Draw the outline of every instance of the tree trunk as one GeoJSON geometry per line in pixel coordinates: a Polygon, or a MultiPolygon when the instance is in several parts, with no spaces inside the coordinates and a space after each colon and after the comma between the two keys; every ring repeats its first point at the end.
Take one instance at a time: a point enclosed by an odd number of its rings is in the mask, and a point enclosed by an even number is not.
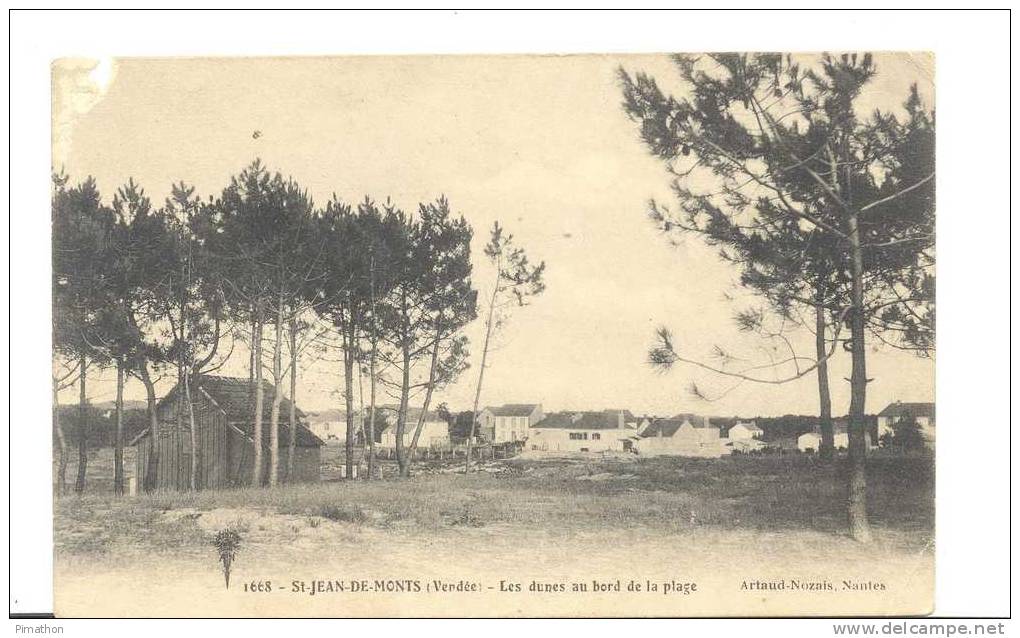
{"type": "Polygon", "coordinates": [[[375,429],[376,407],[376,367],[377,343],[373,341],[370,359],[370,403],[368,419],[367,444],[368,448],[367,471],[367,479],[371,479],[373,475],[375,467],[375,429]]]}
{"type": "Polygon", "coordinates": [[[261,487],[263,475],[263,450],[262,429],[264,394],[262,367],[262,338],[263,326],[260,312],[255,324],[256,328],[253,340],[255,347],[253,360],[254,366],[255,402],[253,420],[253,442],[254,446],[253,459],[253,468],[251,482],[252,487],[261,487]]]}
{"type": "Polygon", "coordinates": [[[191,457],[189,483],[189,487],[191,491],[195,491],[199,488],[198,475],[200,465],[199,460],[200,452],[198,442],[197,429],[190,386],[190,368],[186,368],[184,372],[184,397],[188,413],[190,443],[191,447],[191,457]]]}
{"type": "Polygon", "coordinates": [[[184,457],[183,436],[184,421],[183,404],[183,371],[179,378],[178,391],[179,399],[175,427],[173,431],[172,438],[174,442],[174,453],[177,460],[176,466],[177,470],[177,474],[174,480],[175,489],[181,489],[185,488],[185,480],[182,474],[184,470],[183,455],[184,457]]]}
{"type": "Polygon", "coordinates": [[[409,469],[409,460],[403,445],[410,388],[410,356],[409,347],[405,336],[403,347],[403,362],[401,392],[395,434],[395,449],[400,476],[406,476],[409,469]]]}
{"type": "Polygon", "coordinates": [[[492,295],[491,295],[486,323],[486,330],[483,348],[482,359],[473,404],[472,417],[466,450],[465,475],[470,471],[472,452],[472,446],[476,433],[479,403],[492,329],[494,310],[501,280],[501,264],[497,263],[497,276],[492,295]]]}
{"type": "Polygon", "coordinates": [[[59,395],[58,382],[54,377],[52,390],[53,398],[53,421],[59,449],[58,467],[56,485],[56,491],[58,495],[66,493],[66,471],[69,452],[67,440],[64,432],[60,417],[59,395]]]}
{"type": "Polygon", "coordinates": [[[158,471],[160,460],[158,443],[159,433],[158,419],[156,409],[156,397],[154,384],[148,371],[147,364],[143,361],[140,365],[138,371],[146,391],[147,411],[149,423],[148,462],[146,468],[146,474],[143,480],[143,489],[148,492],[155,491],[158,487],[158,471]]]}
{"type": "Polygon", "coordinates": [[[872,540],[867,511],[865,454],[866,456],[865,417],[866,387],[868,381],[866,376],[865,321],[863,301],[863,259],[857,213],[851,213],[849,220],[849,226],[852,257],[852,303],[851,326],[852,352],[851,395],[848,433],[849,445],[848,492],[848,520],[851,537],[860,542],[866,543],[872,540]]]}
{"type": "Polygon", "coordinates": [[[354,441],[355,435],[354,412],[353,380],[355,353],[353,352],[354,342],[353,332],[354,328],[353,318],[350,319],[350,325],[343,328],[344,332],[342,338],[344,346],[343,351],[344,381],[345,386],[344,395],[346,415],[345,462],[345,479],[353,479],[354,455],[354,441]]]}
{"type": "MultiPolygon", "coordinates": [[[[431,357],[429,379],[421,413],[418,420],[409,449],[409,457],[413,459],[428,411],[435,384],[438,361],[438,357],[440,346],[440,331],[437,329],[435,340],[431,357]]],[[[410,475],[410,463],[406,468],[402,468],[402,476],[406,477],[410,475]]]]}
{"type": "Polygon", "coordinates": [[[273,356],[273,374],[274,388],[270,418],[270,456],[269,483],[270,487],[276,487],[279,482],[279,423],[282,399],[283,372],[282,367],[283,335],[284,309],[283,304],[283,294],[279,296],[274,325],[275,342],[273,356]]]}
{"type": "Polygon", "coordinates": [[[367,473],[366,480],[370,480],[373,476],[375,465],[375,435],[376,389],[376,360],[378,348],[378,321],[375,291],[375,260],[373,254],[370,258],[369,281],[370,289],[372,329],[371,334],[371,350],[369,367],[370,379],[370,412],[368,416],[367,449],[368,453],[367,464],[367,473]]]}
{"type": "Polygon", "coordinates": [[[293,319],[290,323],[290,360],[289,423],[289,430],[288,451],[286,467],[286,482],[293,482],[294,462],[296,447],[296,433],[297,429],[296,406],[297,371],[297,322],[293,319]]]}
{"type": "MultiPolygon", "coordinates": [[[[186,301],[185,286],[181,285],[181,289],[179,310],[180,332],[178,344],[177,371],[178,375],[177,384],[177,405],[174,434],[177,462],[177,470],[176,485],[178,489],[183,488],[185,482],[181,474],[184,470],[183,457],[183,438],[182,434],[184,427],[184,400],[185,366],[186,349],[185,345],[186,333],[185,327],[186,319],[186,301]]],[[[192,447],[191,458],[195,457],[195,451],[192,447]]],[[[189,476],[187,484],[190,488],[191,481],[189,476]]],[[[182,284],[185,279],[182,275],[182,284]]]]}
{"type": "Polygon", "coordinates": [[[125,363],[119,359],[116,363],[115,431],[114,452],[114,494],[121,497],[125,492],[124,481],[124,464],[123,460],[124,452],[123,392],[125,383],[125,363]]]}
{"type": "MultiPolygon", "coordinates": [[[[249,345],[249,356],[248,403],[249,410],[254,414],[254,403],[255,385],[254,381],[255,375],[255,345],[257,322],[253,319],[250,329],[251,335],[251,341],[249,345]]],[[[254,309],[253,314],[254,317],[254,309]]]]}
{"type": "Polygon", "coordinates": [[[78,463],[75,492],[79,494],[84,492],[86,481],[87,453],[88,413],[86,390],[86,369],[87,363],[85,357],[81,356],[79,362],[80,369],[79,386],[79,412],[78,435],[78,463]]]}
{"type": "Polygon", "coordinates": [[[355,364],[357,372],[357,381],[358,401],[357,412],[358,416],[357,423],[356,441],[360,441],[362,445],[364,455],[366,432],[366,424],[364,394],[363,379],[362,375],[363,367],[362,355],[360,339],[356,338],[355,350],[358,354],[355,364]]]}
{"type": "Polygon", "coordinates": [[[826,317],[826,311],[819,298],[819,303],[815,306],[816,318],[816,356],[818,363],[816,370],[817,374],[820,408],[819,419],[821,439],[819,453],[822,460],[830,460],[834,458],[834,436],[831,409],[831,401],[827,363],[827,353],[825,337],[827,324],[826,317]]]}

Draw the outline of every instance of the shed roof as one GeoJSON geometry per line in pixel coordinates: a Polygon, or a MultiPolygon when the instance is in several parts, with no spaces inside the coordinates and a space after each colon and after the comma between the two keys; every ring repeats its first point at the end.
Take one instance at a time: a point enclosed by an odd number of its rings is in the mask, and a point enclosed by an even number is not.
{"type": "Polygon", "coordinates": [[[891,403],[878,414],[878,416],[889,417],[900,417],[905,413],[915,417],[934,417],[935,411],[935,404],[923,402],[898,402],[891,403]]]}
{"type": "MultiPolygon", "coordinates": [[[[245,378],[204,375],[193,380],[192,398],[196,392],[205,394],[226,416],[227,422],[237,431],[252,441],[254,428],[253,408],[249,394],[249,381],[245,378]]],[[[275,394],[275,386],[263,380],[264,399],[263,404],[263,440],[268,445],[272,401],[275,394]]],[[[303,447],[321,446],[325,443],[299,422],[296,435],[296,445],[303,447]]],[[[290,407],[290,400],[281,397],[279,433],[281,444],[289,442],[289,426],[285,423],[290,407]]],[[[176,385],[169,393],[159,401],[160,406],[176,398],[179,389],[176,385]]],[[[134,445],[148,434],[149,428],[145,427],[128,445],[134,445]]],[[[300,418],[304,418],[305,414],[295,406],[296,415],[300,418]]],[[[160,427],[174,427],[173,424],[161,424],[160,427]]]]}
{"type": "MultiPolygon", "coordinates": [[[[323,441],[302,424],[298,423],[296,431],[296,437],[295,444],[299,447],[318,447],[324,445],[323,441]]],[[[253,441],[254,423],[231,423],[230,426],[249,440],[253,441]]],[[[290,435],[290,426],[282,422],[279,425],[279,439],[281,448],[289,445],[290,435]]],[[[268,448],[270,441],[270,434],[268,424],[263,424],[262,433],[263,445],[268,448]]]]}
{"type": "MultiPolygon", "coordinates": [[[[249,379],[243,378],[209,375],[203,375],[192,380],[192,393],[204,392],[227,417],[230,422],[247,422],[253,420],[253,394],[250,394],[249,379]]],[[[263,380],[263,420],[268,421],[270,417],[273,399],[275,395],[275,387],[267,381],[263,380]]],[[[287,397],[281,397],[280,415],[287,415],[291,404],[287,397]]],[[[160,401],[160,406],[177,396],[180,387],[176,386],[160,401]]],[[[306,414],[296,407],[297,416],[303,418],[306,414]]]]}

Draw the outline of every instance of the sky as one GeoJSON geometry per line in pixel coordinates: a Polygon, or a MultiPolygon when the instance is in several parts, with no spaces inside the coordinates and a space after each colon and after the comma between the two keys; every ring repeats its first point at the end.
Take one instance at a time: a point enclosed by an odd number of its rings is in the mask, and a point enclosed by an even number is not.
{"type": "MultiPolygon", "coordinates": [[[[621,408],[642,414],[774,415],[818,412],[817,385],[813,374],[782,385],[734,384],[716,374],[682,365],[665,374],[651,370],[646,359],[657,326],[669,326],[683,355],[708,361],[715,344],[756,363],[762,360],[761,342],[737,333],[733,313],[761,303],[734,288],[738,273],[693,235],[672,246],[645,217],[649,198],[670,202],[667,176],[660,162],[648,155],[620,105],[617,68],[652,73],[664,88],[681,92],[676,73],[666,55],[575,55],[567,56],[469,56],[138,59],[57,61],[53,68],[53,164],[76,181],[94,175],[107,201],[129,177],[140,183],[156,204],[164,200],[172,183],[187,181],[204,197],[219,194],[231,177],[256,158],[304,185],[319,204],[335,194],[348,201],[389,198],[408,211],[443,194],[474,227],[474,283],[483,296],[492,273],[482,254],[488,228],[498,219],[534,261],[546,261],[546,293],[513,314],[490,355],[481,403],[540,402],[546,411],[621,408]],[[693,381],[714,401],[697,400],[686,389],[693,381]]],[[[934,401],[934,361],[869,343],[867,411],[876,413],[891,401],[934,401]]],[[[861,100],[861,111],[897,109],[915,82],[927,104],[934,100],[934,61],[924,54],[876,54],[878,75],[861,100]]],[[[306,411],[339,406],[343,378],[338,361],[304,362],[297,402],[306,411]]],[[[468,327],[472,367],[432,400],[470,410],[484,327],[480,319],[468,327]]],[[[830,367],[835,412],[845,414],[849,400],[849,355],[839,352],[830,367]]],[[[95,403],[114,398],[113,372],[94,373],[87,392],[95,403]]],[[[247,353],[239,343],[223,373],[246,377],[247,353]]],[[[799,354],[812,356],[814,337],[803,329],[792,337],[799,354]]],[[[144,389],[134,380],[126,387],[126,399],[144,399],[144,389]]],[[[67,389],[60,401],[73,402],[76,390],[67,389]]]]}

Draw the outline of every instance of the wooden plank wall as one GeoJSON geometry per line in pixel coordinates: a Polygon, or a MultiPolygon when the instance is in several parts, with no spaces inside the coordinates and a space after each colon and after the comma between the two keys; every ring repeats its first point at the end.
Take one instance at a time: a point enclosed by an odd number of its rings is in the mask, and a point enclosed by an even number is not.
{"type": "MultiPolygon", "coordinates": [[[[251,441],[227,425],[226,420],[221,411],[196,397],[195,412],[199,459],[197,489],[214,489],[250,485],[254,451],[251,441]]],[[[179,430],[176,426],[176,408],[165,406],[159,415],[161,419],[160,435],[158,439],[159,463],[157,470],[157,489],[187,490],[190,485],[191,455],[190,434],[185,418],[185,426],[179,430]]],[[[318,482],[321,459],[321,449],[297,447],[295,459],[295,482],[318,482]]],[[[136,468],[141,489],[149,460],[147,436],[139,441],[136,468]]],[[[287,441],[282,439],[280,453],[280,480],[287,483],[286,470],[287,441]]],[[[269,450],[263,449],[264,482],[268,480],[269,450]]]]}
{"type": "MultiPolygon", "coordinates": [[[[211,405],[200,395],[193,395],[199,456],[197,488],[202,489],[230,486],[228,462],[228,440],[225,430],[225,419],[219,409],[211,405]]],[[[169,401],[159,409],[160,430],[158,439],[159,461],[157,469],[157,488],[182,490],[190,488],[191,460],[191,440],[187,413],[183,421],[183,428],[177,429],[177,401],[169,401]]],[[[148,441],[148,435],[139,441],[136,459],[136,469],[141,488],[149,462],[148,441]]]]}

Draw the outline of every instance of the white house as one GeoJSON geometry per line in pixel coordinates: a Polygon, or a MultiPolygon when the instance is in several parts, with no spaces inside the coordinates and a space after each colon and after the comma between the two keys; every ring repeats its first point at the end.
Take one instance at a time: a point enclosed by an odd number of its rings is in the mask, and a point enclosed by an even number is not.
{"type": "Polygon", "coordinates": [[[527,445],[530,450],[554,452],[585,452],[632,451],[638,438],[635,428],[627,426],[628,414],[626,410],[605,410],[600,412],[562,412],[549,414],[530,429],[527,445]]]}
{"type": "Polygon", "coordinates": [[[935,437],[935,403],[903,402],[897,401],[890,404],[877,415],[878,433],[879,438],[886,434],[892,434],[896,423],[905,418],[913,417],[919,426],[923,436],[929,445],[934,445],[935,437]]]}
{"type": "Polygon", "coordinates": [[[478,416],[479,432],[486,440],[493,443],[522,442],[528,439],[531,426],[541,421],[544,417],[541,404],[504,404],[504,405],[486,407],[478,416]]]}
{"type": "MultiPolygon", "coordinates": [[[[346,441],[346,413],[336,409],[330,409],[317,412],[311,412],[306,415],[308,429],[324,441],[346,441]]],[[[356,428],[360,425],[356,419],[356,428]]]]}
{"type": "MultiPolygon", "coordinates": [[[[449,423],[434,412],[430,411],[426,414],[418,441],[418,448],[444,447],[450,444],[449,423]]],[[[391,448],[396,448],[396,433],[397,411],[396,406],[384,406],[380,408],[382,424],[377,419],[376,428],[379,433],[379,443],[382,447],[391,448]]],[[[410,445],[422,413],[421,409],[408,407],[407,412],[403,442],[405,446],[410,445]]]]}
{"type": "MultiPolygon", "coordinates": [[[[803,452],[818,452],[821,444],[821,436],[819,432],[814,431],[802,434],[797,438],[797,449],[803,452]]],[[[849,438],[845,428],[837,423],[834,426],[834,447],[838,450],[846,450],[849,446],[849,438]]],[[[870,432],[865,432],[866,447],[871,448],[873,445],[870,432]]]]}
{"type": "Polygon", "coordinates": [[[734,426],[729,429],[728,438],[732,440],[743,440],[760,439],[764,433],[762,429],[754,421],[748,422],[737,422],[734,426]]]}
{"type": "MultiPolygon", "coordinates": [[[[815,452],[819,451],[821,444],[821,435],[817,432],[808,432],[799,436],[797,440],[797,446],[800,451],[805,452],[815,452]]],[[[834,432],[834,447],[838,450],[844,450],[848,448],[849,444],[848,434],[845,432],[834,432]]]]}
{"type": "Polygon", "coordinates": [[[712,425],[708,417],[701,418],[689,415],[665,419],[655,419],[642,431],[637,446],[638,453],[643,456],[673,456],[717,458],[724,454],[723,440],[720,436],[720,429],[712,425]]]}

